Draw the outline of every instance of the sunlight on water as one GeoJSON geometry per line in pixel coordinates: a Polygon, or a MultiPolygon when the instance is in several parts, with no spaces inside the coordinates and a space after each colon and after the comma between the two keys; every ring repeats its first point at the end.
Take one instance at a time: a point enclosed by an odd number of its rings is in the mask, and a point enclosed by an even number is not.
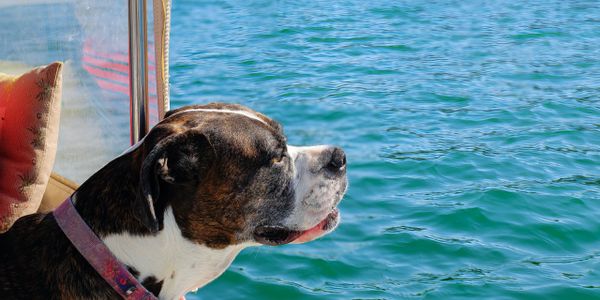
{"type": "Polygon", "coordinates": [[[584,299],[600,298],[600,86],[600,5],[594,1],[495,1],[481,2],[447,1],[177,1],[173,5],[171,60],[172,106],[217,101],[245,104],[282,122],[291,144],[338,144],[348,152],[350,188],[341,206],[342,224],[335,233],[310,244],[246,249],[223,276],[187,299],[399,299],[515,298],[584,299]]]}

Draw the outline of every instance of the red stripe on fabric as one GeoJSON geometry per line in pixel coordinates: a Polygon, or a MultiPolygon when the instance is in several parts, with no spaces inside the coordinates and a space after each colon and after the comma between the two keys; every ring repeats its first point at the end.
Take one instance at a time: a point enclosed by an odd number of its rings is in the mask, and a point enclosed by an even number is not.
{"type": "MultiPolygon", "coordinates": [[[[108,59],[114,61],[118,63],[122,63],[128,66],[129,60],[128,54],[121,53],[117,52],[101,52],[94,49],[89,44],[91,43],[86,42],[84,46],[83,52],[84,54],[84,58],[89,55],[96,56],[96,58],[101,58],[108,59]]],[[[149,51],[148,60],[148,68],[151,72],[156,70],[155,61],[155,56],[149,51]]],[[[153,48],[148,48],[151,49],[153,48]]]]}
{"type": "MultiPolygon", "coordinates": [[[[103,89],[109,90],[115,92],[121,93],[126,95],[129,96],[129,91],[128,87],[121,86],[121,85],[104,80],[100,78],[97,78],[97,84],[103,89]]],[[[149,99],[149,112],[151,116],[156,116],[158,115],[158,111],[156,101],[157,101],[156,96],[150,96],[149,99]]]]}
{"type": "Polygon", "coordinates": [[[113,72],[104,70],[97,68],[94,67],[90,65],[84,65],[84,69],[86,69],[89,73],[93,75],[101,78],[108,79],[127,85],[129,85],[129,77],[120,73],[113,72]]]}
{"type": "MultiPolygon", "coordinates": [[[[115,80],[121,82],[125,84],[129,84],[128,73],[128,66],[122,65],[115,63],[108,62],[93,58],[89,57],[84,57],[84,68],[94,75],[101,77],[115,80]],[[111,71],[119,73],[110,73],[115,75],[113,76],[106,73],[111,71]],[[120,76],[124,76],[128,79],[125,82],[120,76]],[[95,72],[91,70],[98,70],[98,74],[94,73],[95,72]],[[101,68],[103,69],[98,69],[97,67],[101,68]]],[[[156,78],[155,74],[151,72],[148,77],[149,87],[156,87],[156,78]]]]}
{"type": "Polygon", "coordinates": [[[130,73],[129,72],[129,68],[127,64],[116,63],[84,55],[83,58],[83,62],[92,65],[116,71],[126,74],[130,73]]]}
{"type": "Polygon", "coordinates": [[[109,90],[114,92],[118,92],[126,95],[129,96],[129,88],[125,86],[107,81],[100,78],[97,78],[97,84],[103,89],[109,90]]]}
{"type": "Polygon", "coordinates": [[[124,63],[128,63],[129,59],[128,55],[126,54],[116,52],[110,53],[101,52],[97,51],[92,47],[90,41],[85,41],[83,50],[85,54],[86,52],[98,57],[107,58],[116,61],[124,63]]]}

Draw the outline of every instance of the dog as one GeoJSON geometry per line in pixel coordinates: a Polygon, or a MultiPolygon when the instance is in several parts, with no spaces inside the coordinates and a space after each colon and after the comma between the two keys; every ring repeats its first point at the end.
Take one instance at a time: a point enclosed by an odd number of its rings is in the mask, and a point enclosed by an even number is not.
{"type": "MultiPolygon", "coordinates": [[[[77,212],[95,234],[142,285],[159,299],[182,299],[187,292],[196,290],[221,275],[241,250],[250,246],[309,242],[333,231],[339,223],[340,215],[337,206],[347,189],[346,156],[341,148],[330,146],[296,147],[288,145],[280,123],[241,105],[212,103],[184,107],[171,111],[138,143],[94,174],[74,192],[71,198],[77,212]]],[[[21,218],[5,233],[0,235],[0,299],[116,299],[121,298],[77,250],[59,227],[54,214],[31,214],[21,218]]]]}

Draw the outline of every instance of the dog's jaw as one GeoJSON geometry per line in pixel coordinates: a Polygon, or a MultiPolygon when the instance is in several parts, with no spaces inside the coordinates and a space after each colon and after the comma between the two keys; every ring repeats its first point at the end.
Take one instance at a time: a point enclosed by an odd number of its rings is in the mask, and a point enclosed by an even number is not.
{"type": "Polygon", "coordinates": [[[327,230],[321,230],[320,236],[329,233],[336,227],[339,220],[339,214],[337,207],[343,196],[347,188],[348,183],[345,174],[345,160],[343,167],[333,172],[326,172],[325,165],[322,161],[326,157],[325,161],[329,162],[331,153],[335,147],[323,145],[306,147],[299,147],[288,145],[287,147],[293,161],[295,200],[294,209],[291,214],[284,222],[286,226],[303,230],[308,230],[331,218],[330,226],[327,226],[327,230]]]}
{"type": "Polygon", "coordinates": [[[241,250],[252,245],[248,243],[230,246],[223,249],[215,249],[194,243],[183,237],[177,224],[171,208],[167,208],[164,217],[164,229],[154,235],[139,236],[127,233],[111,234],[104,237],[103,241],[119,260],[123,263],[139,272],[138,280],[141,282],[153,276],[157,282],[163,282],[160,290],[159,299],[180,299],[188,292],[204,286],[222,274],[241,250]]]}

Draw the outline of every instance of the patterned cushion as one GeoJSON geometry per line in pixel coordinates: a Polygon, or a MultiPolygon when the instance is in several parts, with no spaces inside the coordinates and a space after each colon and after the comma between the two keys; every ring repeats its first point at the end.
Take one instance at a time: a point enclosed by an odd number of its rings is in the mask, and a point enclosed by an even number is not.
{"type": "Polygon", "coordinates": [[[62,74],[61,76],[62,63],[58,62],[34,69],[20,76],[13,76],[0,73],[0,232],[6,231],[19,217],[36,212],[39,206],[53,167],[57,145],[60,114],[62,74]]]}

